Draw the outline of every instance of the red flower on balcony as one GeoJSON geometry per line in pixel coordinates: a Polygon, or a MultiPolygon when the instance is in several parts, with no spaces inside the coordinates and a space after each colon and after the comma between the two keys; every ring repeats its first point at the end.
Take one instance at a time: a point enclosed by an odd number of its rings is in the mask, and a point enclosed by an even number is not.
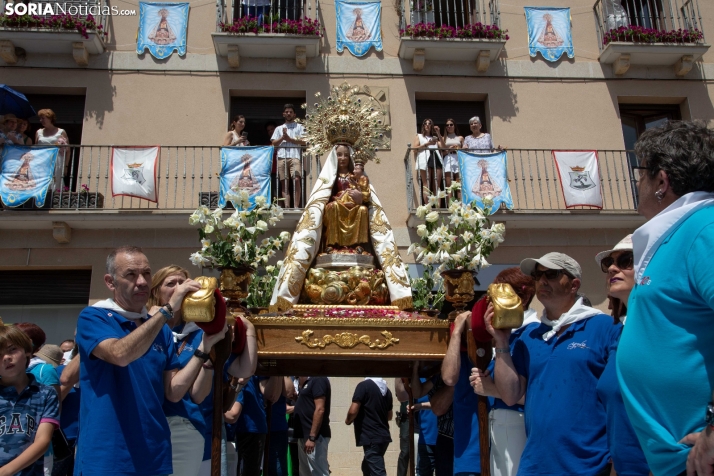
{"type": "Polygon", "coordinates": [[[471,24],[460,27],[456,27],[445,25],[437,27],[435,23],[422,23],[407,26],[405,29],[400,29],[400,37],[424,38],[445,39],[451,38],[508,40],[507,30],[503,30],[495,25],[484,25],[480,23],[471,24]]]}
{"type": "Polygon", "coordinates": [[[103,26],[97,22],[91,14],[85,16],[81,15],[74,16],[67,14],[47,16],[27,15],[22,16],[15,14],[10,15],[0,14],[0,27],[26,29],[71,30],[75,30],[81,34],[85,39],[89,38],[88,32],[93,31],[108,37],[108,32],[105,32],[103,26]]]}
{"type": "Polygon", "coordinates": [[[249,33],[258,34],[265,34],[276,33],[294,35],[324,37],[324,30],[317,19],[304,18],[297,20],[284,19],[279,21],[267,22],[260,25],[257,17],[246,16],[242,18],[237,19],[232,23],[219,23],[220,32],[235,34],[245,34],[249,33]]]}
{"type": "Polygon", "coordinates": [[[687,30],[680,29],[671,31],[646,28],[634,25],[629,25],[610,30],[604,35],[603,40],[604,45],[614,42],[656,43],[682,44],[689,43],[699,43],[703,41],[703,34],[699,29],[687,30]]]}

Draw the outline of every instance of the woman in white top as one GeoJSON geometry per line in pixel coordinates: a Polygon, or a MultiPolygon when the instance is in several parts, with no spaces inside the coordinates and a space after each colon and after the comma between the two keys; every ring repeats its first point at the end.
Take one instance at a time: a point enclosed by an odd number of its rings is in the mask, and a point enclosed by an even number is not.
{"type": "MultiPolygon", "coordinates": [[[[469,120],[469,124],[472,134],[464,138],[464,149],[471,149],[470,152],[477,153],[490,153],[494,148],[491,136],[490,134],[482,132],[482,124],[478,116],[474,116],[469,120]]],[[[500,144],[496,149],[498,150],[502,150],[500,144]]]]}
{"type": "MultiPolygon", "coordinates": [[[[56,115],[51,109],[42,109],[36,113],[42,126],[36,133],[35,140],[35,144],[40,145],[65,145],[69,144],[68,136],[65,131],[55,125],[56,115]]],[[[71,160],[67,160],[66,148],[60,148],[55,164],[55,176],[52,186],[53,191],[59,188],[63,185],[63,177],[66,177],[69,181],[71,160]]]]}
{"type": "MultiPolygon", "coordinates": [[[[447,153],[444,157],[444,163],[445,183],[446,187],[450,187],[452,180],[459,181],[459,165],[458,161],[457,150],[463,147],[464,138],[459,135],[458,127],[453,119],[449,117],[446,121],[445,127],[446,133],[444,136],[444,145],[447,150],[447,153]]],[[[457,191],[456,197],[461,198],[457,191]]]]}
{"type": "Polygon", "coordinates": [[[443,160],[437,148],[444,148],[444,143],[438,126],[434,126],[432,120],[428,118],[422,122],[421,132],[417,134],[414,140],[414,144],[419,144],[414,149],[416,161],[416,167],[419,173],[419,188],[422,192],[422,203],[426,203],[428,196],[424,189],[426,183],[431,194],[436,194],[439,189],[443,179],[443,160]]]}
{"type": "Polygon", "coordinates": [[[242,135],[246,123],[244,115],[236,115],[232,120],[230,129],[224,137],[223,146],[248,146],[249,144],[247,137],[242,135]]]}

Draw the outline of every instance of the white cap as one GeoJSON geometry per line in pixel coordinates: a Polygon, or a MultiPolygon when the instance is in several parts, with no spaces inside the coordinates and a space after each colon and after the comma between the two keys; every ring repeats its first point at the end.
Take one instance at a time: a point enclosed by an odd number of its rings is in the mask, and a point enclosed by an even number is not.
{"type": "Polygon", "coordinates": [[[569,256],[565,254],[557,252],[550,252],[538,259],[530,258],[524,259],[520,265],[521,271],[526,275],[531,276],[535,270],[537,263],[549,269],[564,270],[574,277],[580,279],[582,275],[582,271],[578,262],[569,256]]]}
{"type": "Polygon", "coordinates": [[[596,255],[595,260],[599,266],[604,258],[610,256],[613,252],[617,251],[626,250],[633,251],[632,234],[629,234],[616,244],[613,249],[601,252],[596,255]]]}

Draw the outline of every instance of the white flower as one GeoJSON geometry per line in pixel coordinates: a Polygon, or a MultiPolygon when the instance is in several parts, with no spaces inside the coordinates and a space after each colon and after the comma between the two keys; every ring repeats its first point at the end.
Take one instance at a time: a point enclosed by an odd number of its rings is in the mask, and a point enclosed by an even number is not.
{"type": "Polygon", "coordinates": [[[434,211],[432,211],[427,214],[425,218],[427,222],[435,222],[438,220],[439,216],[438,212],[434,211]]]}
{"type": "Polygon", "coordinates": [[[420,237],[424,238],[428,233],[428,232],[427,228],[425,224],[421,224],[417,226],[417,235],[420,237]]]}
{"type": "Polygon", "coordinates": [[[190,260],[194,265],[199,266],[206,266],[210,264],[210,260],[203,256],[204,255],[200,252],[195,252],[190,255],[190,260]]]}
{"type": "Polygon", "coordinates": [[[451,247],[451,242],[447,241],[443,241],[445,242],[441,243],[440,248],[443,251],[450,251],[451,247]]]}
{"type": "Polygon", "coordinates": [[[450,223],[453,225],[458,226],[462,224],[463,220],[464,219],[457,214],[452,214],[451,217],[450,223]]]}
{"type": "Polygon", "coordinates": [[[256,230],[256,227],[247,227],[246,230],[248,233],[252,235],[255,234],[256,230]]]}
{"type": "Polygon", "coordinates": [[[261,246],[264,247],[270,245],[271,242],[269,238],[264,238],[261,242],[261,246]]]}
{"type": "Polygon", "coordinates": [[[208,224],[204,226],[204,232],[208,234],[212,233],[214,231],[214,227],[212,225],[208,224]]]}
{"type": "Polygon", "coordinates": [[[202,241],[201,239],[202,249],[204,250],[208,248],[211,244],[211,241],[207,239],[203,239],[202,241]]]}
{"type": "Polygon", "coordinates": [[[432,253],[428,253],[424,255],[422,262],[422,264],[429,265],[434,264],[436,261],[436,255],[432,253]]]}
{"type": "Polygon", "coordinates": [[[236,258],[240,258],[242,256],[243,252],[243,247],[240,243],[236,243],[233,247],[233,251],[236,258]]]}
{"type": "Polygon", "coordinates": [[[419,206],[416,210],[416,216],[421,219],[425,218],[428,212],[430,207],[425,206],[427,205],[421,205],[423,206],[419,206]]]}
{"type": "Polygon", "coordinates": [[[278,268],[282,268],[284,263],[283,262],[282,260],[281,260],[277,262],[276,265],[278,268]]]}
{"type": "Polygon", "coordinates": [[[505,225],[502,223],[494,223],[491,228],[495,233],[501,234],[505,234],[505,225]]]}
{"type": "Polygon", "coordinates": [[[447,194],[445,190],[439,190],[437,193],[436,197],[439,199],[443,199],[446,198],[447,194]]]}
{"type": "Polygon", "coordinates": [[[260,207],[262,207],[266,205],[267,203],[267,197],[266,197],[262,195],[259,195],[255,197],[255,203],[260,207]]]}
{"type": "Polygon", "coordinates": [[[267,231],[268,227],[268,225],[265,221],[261,220],[258,220],[256,224],[256,228],[261,231],[263,232],[267,231]]]}
{"type": "Polygon", "coordinates": [[[454,213],[458,212],[462,206],[462,205],[460,202],[456,201],[452,201],[449,206],[448,210],[450,211],[448,212],[454,213]]]}
{"type": "Polygon", "coordinates": [[[273,273],[275,269],[275,266],[269,265],[265,267],[266,272],[269,273],[273,273]]]}
{"type": "Polygon", "coordinates": [[[430,207],[434,207],[438,205],[439,199],[437,196],[433,195],[430,194],[428,198],[428,204],[430,207]]]}
{"type": "Polygon", "coordinates": [[[484,206],[484,208],[489,208],[493,207],[494,203],[492,197],[487,195],[488,196],[483,197],[482,201],[484,206]]]}
{"type": "Polygon", "coordinates": [[[473,233],[469,231],[465,231],[462,235],[462,239],[463,238],[465,242],[469,242],[474,239],[474,235],[473,233]]]}
{"type": "Polygon", "coordinates": [[[199,210],[195,210],[189,217],[189,224],[193,226],[204,222],[204,217],[202,213],[201,214],[199,210]]]}
{"type": "Polygon", "coordinates": [[[287,243],[290,239],[290,233],[286,231],[282,231],[279,236],[281,240],[285,243],[287,243]]]}
{"type": "Polygon", "coordinates": [[[270,217],[272,218],[268,218],[268,221],[269,225],[274,226],[276,225],[279,220],[278,218],[270,217]]]}

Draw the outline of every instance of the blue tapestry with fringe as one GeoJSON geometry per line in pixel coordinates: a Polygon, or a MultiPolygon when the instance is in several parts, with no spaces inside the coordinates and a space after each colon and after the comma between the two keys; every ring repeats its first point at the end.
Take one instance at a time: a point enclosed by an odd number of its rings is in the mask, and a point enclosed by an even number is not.
{"type": "Polygon", "coordinates": [[[269,204],[271,200],[270,175],[273,161],[274,146],[251,146],[247,147],[221,147],[221,153],[220,192],[218,206],[223,209],[230,200],[236,209],[244,209],[249,210],[255,207],[255,197],[264,196],[269,204]],[[249,206],[240,206],[248,202],[249,206]]]}
{"type": "Polygon", "coordinates": [[[372,46],[377,51],[382,51],[381,24],[381,2],[352,2],[336,0],[335,4],[336,10],[336,21],[337,25],[336,32],[336,47],[338,52],[342,52],[345,47],[356,57],[365,56],[372,46]]]}
{"type": "Polygon", "coordinates": [[[467,203],[476,202],[480,208],[484,208],[484,198],[489,198],[494,202],[489,213],[494,214],[500,207],[502,203],[509,209],[513,209],[513,201],[507,178],[507,153],[503,151],[483,154],[458,151],[458,158],[460,170],[462,175],[461,184],[462,202],[467,203]]]}
{"type": "Polygon", "coordinates": [[[32,147],[12,145],[7,144],[3,148],[0,160],[0,197],[5,206],[12,207],[18,207],[34,197],[36,207],[43,207],[47,193],[55,172],[55,164],[58,159],[59,147],[32,147]]]}
{"type": "Polygon", "coordinates": [[[570,58],[574,58],[574,50],[571,31],[571,25],[570,8],[540,7],[524,7],[527,23],[529,43],[529,52],[531,57],[535,57],[539,51],[545,60],[552,62],[559,60],[564,53],[570,58]]]}
{"type": "Polygon", "coordinates": [[[137,54],[142,55],[147,48],[151,55],[158,59],[164,59],[170,56],[175,51],[181,56],[185,56],[187,49],[187,29],[189,10],[189,3],[153,3],[139,2],[139,28],[137,38],[137,54]]]}

